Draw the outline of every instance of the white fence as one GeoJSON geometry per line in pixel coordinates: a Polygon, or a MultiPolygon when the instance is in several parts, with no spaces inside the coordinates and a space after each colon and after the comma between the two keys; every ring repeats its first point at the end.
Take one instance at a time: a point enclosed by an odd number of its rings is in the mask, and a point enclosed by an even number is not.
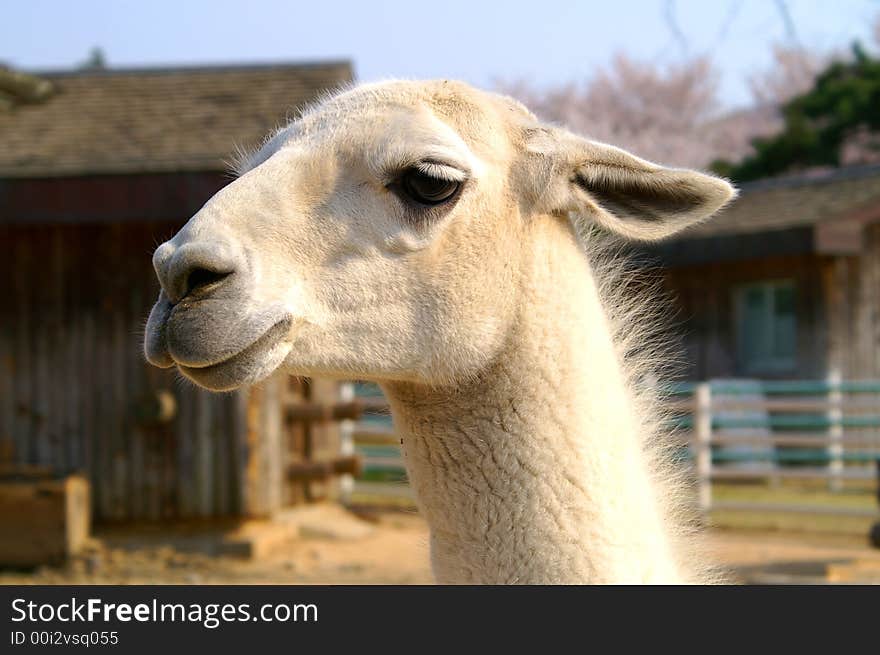
{"type": "Polygon", "coordinates": [[[713,481],[753,480],[777,483],[781,480],[826,480],[831,491],[841,491],[847,481],[877,482],[880,471],[880,381],[845,381],[833,378],[822,381],[749,382],[723,381],[683,385],[673,390],[673,410],[678,412],[678,425],[690,451],[697,480],[700,507],[705,511],[722,509],[731,510],[845,514],[859,516],[877,516],[878,509],[820,505],[753,503],[712,500],[713,481]]]}
{"type": "MultiPolygon", "coordinates": [[[[673,385],[666,396],[672,418],[671,434],[681,448],[682,465],[690,465],[696,478],[699,504],[703,511],[719,510],[770,511],[798,513],[827,513],[858,516],[878,516],[876,508],[800,504],[754,503],[713,499],[713,484],[725,481],[747,481],[775,484],[785,480],[824,480],[831,491],[840,491],[853,480],[876,486],[880,469],[880,381],[844,381],[834,378],[820,381],[793,381],[721,380],[673,385]]],[[[349,436],[356,452],[362,457],[363,472],[352,488],[353,498],[411,498],[399,449],[399,439],[392,433],[386,405],[376,387],[357,385],[357,395],[370,409],[371,415],[350,427],[349,436]]]]}

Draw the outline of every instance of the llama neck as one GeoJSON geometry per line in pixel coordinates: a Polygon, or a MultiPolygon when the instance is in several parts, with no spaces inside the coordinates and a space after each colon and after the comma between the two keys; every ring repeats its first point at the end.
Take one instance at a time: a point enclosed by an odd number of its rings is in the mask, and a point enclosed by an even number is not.
{"type": "Polygon", "coordinates": [[[439,583],[611,583],[678,582],[679,576],[646,457],[641,445],[639,420],[612,343],[611,334],[588,264],[570,230],[560,221],[547,219],[534,228],[534,247],[523,269],[519,321],[501,355],[474,380],[451,390],[396,383],[385,384],[417,502],[431,529],[431,561],[439,583]]]}

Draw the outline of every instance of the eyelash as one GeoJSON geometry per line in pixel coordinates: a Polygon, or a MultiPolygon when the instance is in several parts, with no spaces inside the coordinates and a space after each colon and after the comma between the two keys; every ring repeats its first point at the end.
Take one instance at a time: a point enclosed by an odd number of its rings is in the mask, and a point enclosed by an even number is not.
{"type": "Polygon", "coordinates": [[[404,170],[390,183],[386,187],[411,207],[418,211],[432,210],[454,202],[459,196],[465,180],[454,178],[448,173],[446,166],[432,162],[422,162],[404,170]]]}

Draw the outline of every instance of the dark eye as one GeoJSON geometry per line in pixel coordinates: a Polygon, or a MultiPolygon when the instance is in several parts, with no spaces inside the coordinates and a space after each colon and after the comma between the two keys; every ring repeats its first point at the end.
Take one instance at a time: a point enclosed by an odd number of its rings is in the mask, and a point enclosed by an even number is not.
{"type": "Polygon", "coordinates": [[[413,201],[426,205],[438,205],[452,198],[460,188],[461,182],[442,178],[429,175],[417,169],[412,169],[404,173],[400,181],[400,187],[405,195],[413,201]]]}

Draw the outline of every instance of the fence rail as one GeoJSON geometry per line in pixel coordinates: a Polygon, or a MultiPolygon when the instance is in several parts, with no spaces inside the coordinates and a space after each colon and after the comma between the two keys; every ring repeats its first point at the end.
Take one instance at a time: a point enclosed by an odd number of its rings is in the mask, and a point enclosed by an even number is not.
{"type": "MultiPolygon", "coordinates": [[[[880,384],[876,381],[844,381],[832,375],[827,381],[809,381],[718,383],[703,382],[673,390],[682,410],[681,396],[691,393],[693,401],[691,415],[678,415],[678,426],[694,430],[689,445],[695,467],[701,510],[736,509],[756,510],[755,503],[720,503],[712,499],[712,481],[761,480],[826,480],[831,491],[841,491],[846,481],[872,481],[880,474],[880,402],[880,384]]],[[[762,511],[845,514],[850,511],[842,507],[767,503],[761,505],[762,511]]]]}
{"type": "MultiPolygon", "coordinates": [[[[826,380],[767,381],[735,380],[677,384],[666,387],[666,408],[670,414],[671,436],[679,447],[682,461],[690,465],[696,478],[699,504],[702,510],[782,512],[866,516],[877,515],[876,509],[829,505],[737,502],[713,499],[713,484],[719,482],[816,480],[827,484],[830,491],[841,491],[845,483],[880,481],[880,380],[841,380],[832,376],[826,380]]],[[[360,384],[355,396],[369,408],[370,416],[351,427],[354,449],[362,458],[364,475],[354,483],[354,493],[378,497],[410,498],[397,437],[392,433],[387,405],[376,388],[360,384]]]]}

